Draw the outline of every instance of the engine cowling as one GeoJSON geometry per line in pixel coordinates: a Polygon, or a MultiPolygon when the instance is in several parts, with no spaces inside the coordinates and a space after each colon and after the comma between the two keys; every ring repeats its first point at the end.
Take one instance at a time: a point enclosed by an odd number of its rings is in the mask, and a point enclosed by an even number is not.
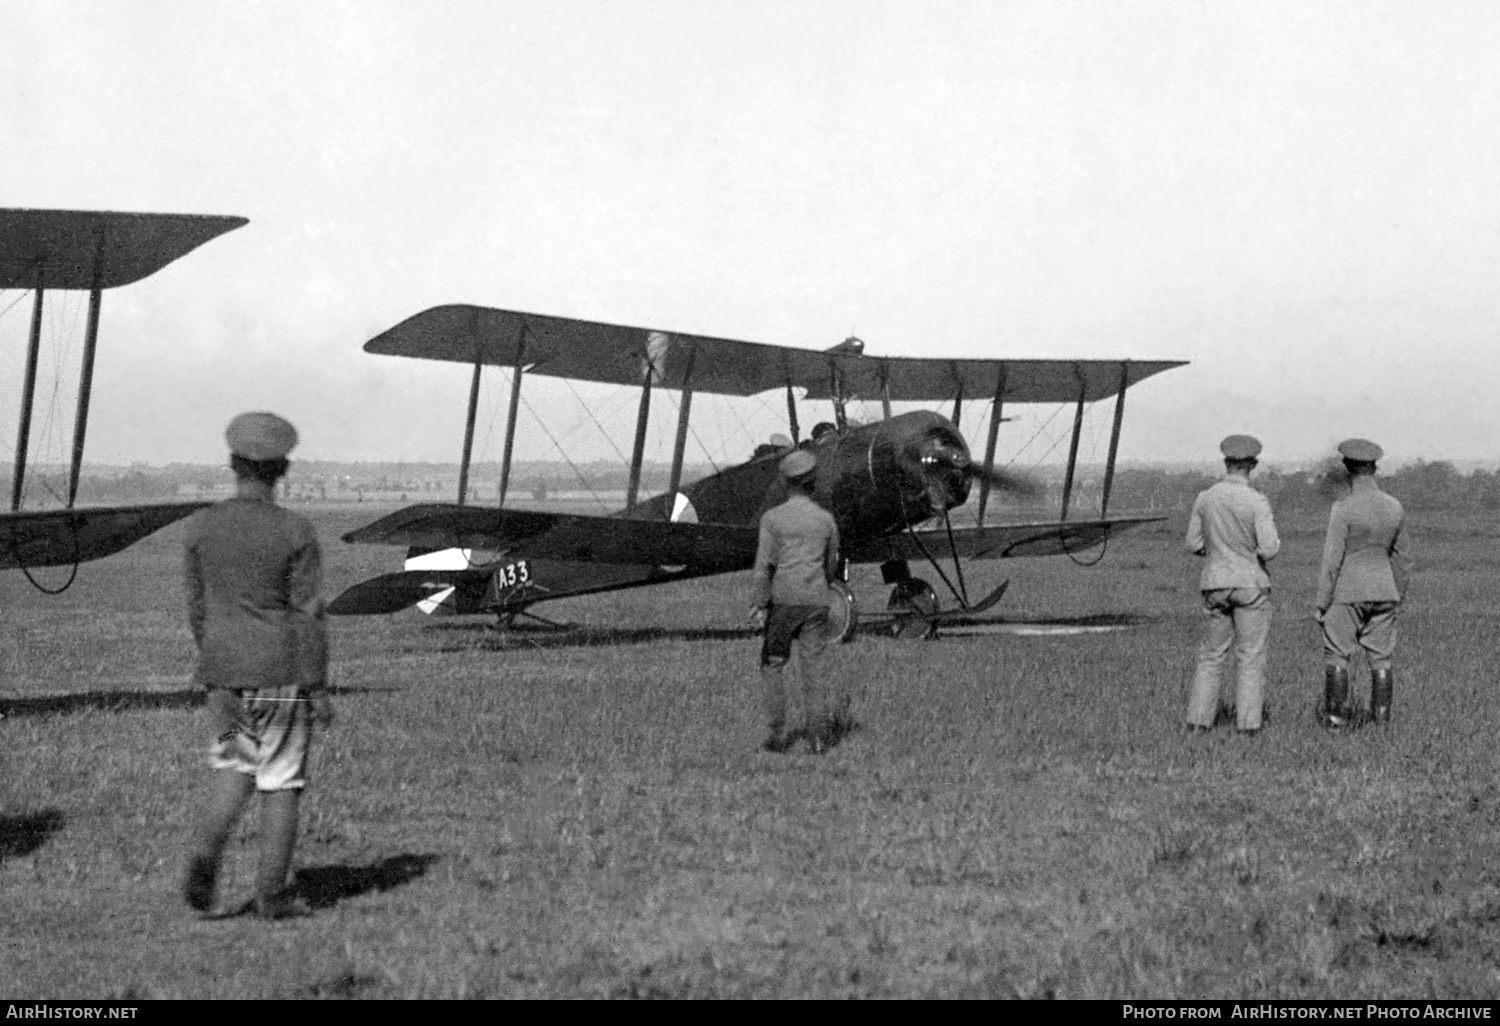
{"type": "Polygon", "coordinates": [[[832,443],[814,449],[819,456],[817,497],[836,515],[842,531],[862,535],[893,534],[966,502],[973,476],[967,442],[949,420],[931,411],[914,411],[880,422],[845,429],[832,443]]]}

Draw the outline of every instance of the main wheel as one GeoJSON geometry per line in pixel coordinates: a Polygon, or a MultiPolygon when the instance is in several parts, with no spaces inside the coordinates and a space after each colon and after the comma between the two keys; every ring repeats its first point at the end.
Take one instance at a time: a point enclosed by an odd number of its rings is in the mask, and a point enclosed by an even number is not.
{"type": "Polygon", "coordinates": [[[935,638],[937,634],[937,626],[930,618],[939,610],[938,598],[933,588],[923,579],[914,577],[897,583],[893,588],[887,606],[888,610],[896,615],[892,622],[892,633],[894,637],[923,640],[935,638]]]}
{"type": "Polygon", "coordinates": [[[829,636],[838,643],[847,643],[854,637],[858,623],[858,610],[853,591],[842,581],[831,582],[830,621],[829,636]]]}

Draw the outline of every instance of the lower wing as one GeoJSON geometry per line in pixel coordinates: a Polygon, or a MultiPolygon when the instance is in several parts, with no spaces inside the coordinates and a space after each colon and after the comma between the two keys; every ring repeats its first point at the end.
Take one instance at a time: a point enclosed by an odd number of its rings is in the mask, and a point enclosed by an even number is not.
{"type": "Polygon", "coordinates": [[[525,557],[620,565],[685,566],[703,572],[723,572],[752,566],[759,534],[756,527],[509,510],[434,504],[410,507],[343,536],[346,542],[388,544],[429,549],[466,548],[499,552],[511,558],[525,557]]]}
{"type": "Polygon", "coordinates": [[[63,509],[0,514],[0,569],[65,566],[110,556],[154,532],[205,507],[208,503],[196,502],[175,504],[63,509]]]}

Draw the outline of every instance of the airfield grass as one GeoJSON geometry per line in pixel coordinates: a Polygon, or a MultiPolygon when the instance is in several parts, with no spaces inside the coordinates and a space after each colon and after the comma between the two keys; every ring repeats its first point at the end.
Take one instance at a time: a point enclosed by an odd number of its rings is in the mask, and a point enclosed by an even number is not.
{"type": "MultiPolygon", "coordinates": [[[[1260,736],[1183,736],[1182,721],[1197,632],[1196,565],[1180,552],[1181,518],[1118,538],[1093,569],[1054,559],[985,564],[971,591],[1013,578],[1003,612],[1013,619],[1127,624],[1113,633],[955,637],[928,644],[866,635],[835,653],[833,670],[853,691],[859,729],[828,756],[760,754],[755,640],[744,627],[746,579],[735,576],[553,604],[542,611],[586,626],[568,635],[499,636],[478,620],[431,621],[414,614],[333,621],[337,722],[315,752],[296,865],[314,916],[280,923],[194,917],[177,896],[184,842],[207,771],[178,576],[178,528],[80,572],[76,585],[55,599],[34,596],[17,573],[0,580],[0,759],[0,997],[111,997],[1308,997],[1494,997],[1500,994],[1500,792],[1496,786],[1495,638],[1500,621],[1500,550],[1491,521],[1454,515],[1418,517],[1411,526],[1421,565],[1402,621],[1394,725],[1331,737],[1313,719],[1321,688],[1320,641],[1310,610],[1322,523],[1283,523],[1267,726],[1260,736]]],[[[373,516],[362,507],[311,511],[326,543],[330,593],[395,564],[399,551],[343,546],[336,535],[373,516]]],[[[258,840],[252,814],[231,841],[220,895],[226,907],[249,897],[258,840]]],[[[864,575],[864,602],[883,604],[884,589],[864,575]]]]}

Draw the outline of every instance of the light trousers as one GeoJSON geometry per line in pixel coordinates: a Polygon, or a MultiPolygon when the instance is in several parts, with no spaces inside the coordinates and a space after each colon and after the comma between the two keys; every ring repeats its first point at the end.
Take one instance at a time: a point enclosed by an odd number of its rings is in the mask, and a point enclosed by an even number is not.
{"type": "Polygon", "coordinates": [[[1205,622],[1199,645],[1196,670],[1191,687],[1187,716],[1189,725],[1212,727],[1218,710],[1220,684],[1224,666],[1232,648],[1236,667],[1236,716],[1238,729],[1253,730],[1261,727],[1264,698],[1267,642],[1273,612],[1268,589],[1236,588],[1202,591],[1205,622]]]}

